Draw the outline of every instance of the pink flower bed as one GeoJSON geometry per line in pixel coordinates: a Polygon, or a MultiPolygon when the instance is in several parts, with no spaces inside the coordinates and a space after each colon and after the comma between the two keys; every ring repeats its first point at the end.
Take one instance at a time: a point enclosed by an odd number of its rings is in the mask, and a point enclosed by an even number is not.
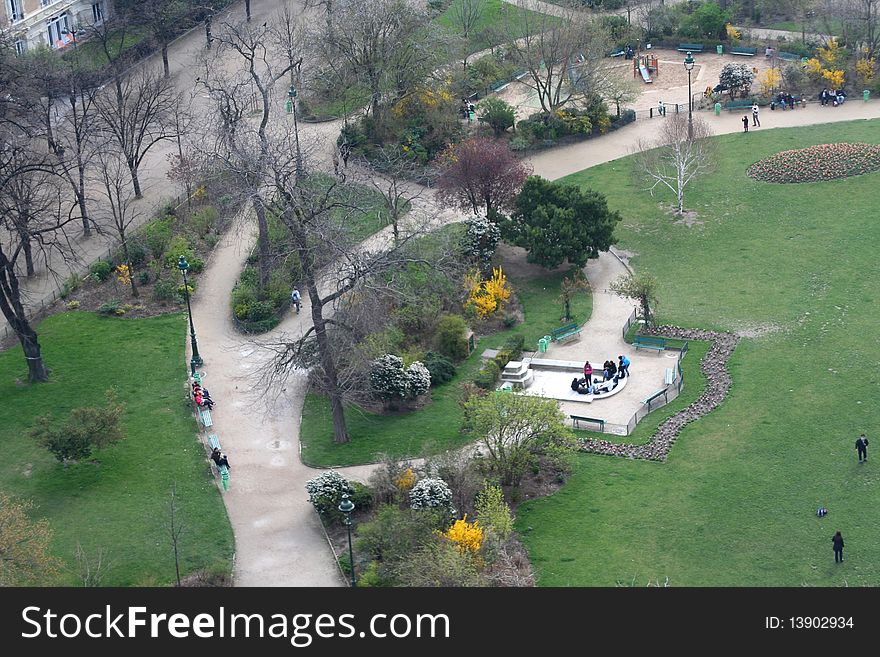
{"type": "Polygon", "coordinates": [[[814,182],[844,178],[880,170],[880,146],[866,143],[837,143],[818,145],[802,149],[783,151],[750,166],[747,171],[747,175],[761,181],[777,183],[795,183],[814,182]]]}

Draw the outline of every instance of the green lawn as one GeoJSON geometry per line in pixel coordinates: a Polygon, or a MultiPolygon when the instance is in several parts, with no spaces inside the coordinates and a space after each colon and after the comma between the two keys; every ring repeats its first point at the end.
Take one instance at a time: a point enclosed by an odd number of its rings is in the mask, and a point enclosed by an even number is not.
{"type": "Polygon", "coordinates": [[[51,371],[49,383],[33,386],[21,385],[27,373],[20,346],[0,354],[0,440],[5,450],[0,465],[0,489],[15,496],[31,499],[38,505],[33,516],[47,518],[55,532],[51,550],[69,566],[60,584],[77,584],[75,553],[77,542],[93,557],[99,548],[105,548],[112,565],[103,583],[110,586],[165,585],[174,581],[174,560],[166,529],[169,492],[175,482],[185,529],[181,540],[183,572],[208,567],[230,572],[234,543],[226,511],[196,435],[197,427],[186,397],[186,370],[184,364],[186,319],[183,313],[142,320],[102,317],[90,313],[70,312],[50,317],[37,327],[45,361],[51,371]],[[36,446],[26,435],[35,418],[50,411],[58,421],[77,406],[104,404],[104,390],[114,386],[126,408],[123,422],[129,436],[121,443],[92,455],[98,462],[63,467],[48,452],[36,446]]]}
{"type": "MultiPolygon", "coordinates": [[[[519,17],[515,24],[517,28],[517,37],[523,35],[522,18],[527,16],[533,19],[533,25],[541,25],[538,21],[542,20],[542,14],[526,10],[521,10],[514,5],[507,4],[501,0],[484,0],[482,14],[473,29],[468,41],[468,52],[472,53],[489,48],[501,42],[502,38],[498,36],[504,25],[504,11],[509,10],[519,17]]],[[[462,0],[453,0],[449,7],[435,19],[439,26],[450,35],[460,35],[460,28],[456,26],[453,16],[454,7],[462,0]]],[[[556,22],[557,19],[550,17],[549,22],[556,22]]]]}
{"type": "Polygon", "coordinates": [[[627,160],[620,160],[570,176],[569,180],[603,190],[626,217],[618,229],[621,247],[637,253],[632,264],[660,279],[660,321],[705,328],[755,331],[741,341],[729,364],[734,386],[722,407],[684,429],[665,464],[590,455],[579,456],[574,476],[557,495],[521,506],[517,520],[542,585],[598,585],[669,580],[670,586],[875,585],[880,581],[880,544],[876,539],[880,491],[875,463],[858,464],[854,442],[860,431],[877,436],[880,347],[874,307],[880,270],[876,256],[879,173],[822,183],[779,185],[757,182],[743,175],[749,164],[781,150],[837,141],[880,142],[876,120],[756,132],[718,137],[721,159],[717,173],[692,185],[685,202],[703,224],[688,228],[657,207],[659,202],[632,185],[627,160]],[[829,539],[838,528],[847,542],[847,561],[840,567],[834,563],[829,539]],[[814,516],[820,504],[830,509],[826,519],[814,516]]]}
{"type": "MultiPolygon", "coordinates": [[[[405,414],[387,416],[365,413],[353,408],[347,410],[346,417],[351,437],[350,443],[338,445],[333,442],[330,409],[326,398],[313,394],[307,395],[303,411],[301,430],[302,458],[309,465],[327,467],[376,461],[382,452],[397,457],[436,453],[465,444],[471,438],[460,433],[462,414],[458,403],[460,383],[470,378],[480,367],[480,355],[485,349],[499,347],[510,335],[523,335],[527,351],[536,349],[538,340],[558,325],[562,307],[557,301],[562,273],[549,273],[544,276],[525,280],[510,278],[524,309],[525,321],[512,329],[479,338],[474,352],[459,368],[454,380],[432,390],[432,403],[422,410],[405,414]]],[[[582,324],[590,318],[592,300],[588,294],[580,294],[572,303],[573,320],[582,324]]]]}

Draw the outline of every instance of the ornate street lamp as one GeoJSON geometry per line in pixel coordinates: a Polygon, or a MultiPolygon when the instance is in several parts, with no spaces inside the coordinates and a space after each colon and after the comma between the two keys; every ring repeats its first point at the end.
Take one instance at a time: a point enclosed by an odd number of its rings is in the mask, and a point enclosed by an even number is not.
{"type": "Polygon", "coordinates": [[[199,354],[193,322],[188,288],[187,273],[189,266],[185,257],[181,255],[178,262],[178,267],[181,271],[183,275],[185,296],[188,312],[191,338],[192,356],[190,363],[191,367],[191,373],[195,376],[195,368],[203,364],[203,360],[199,354]]]}
{"type": "Polygon", "coordinates": [[[288,91],[288,100],[286,104],[287,113],[293,113],[296,150],[296,171],[299,177],[302,172],[302,165],[300,148],[298,134],[297,117],[296,106],[297,90],[294,84],[291,85],[288,91]]]}
{"type": "Polygon", "coordinates": [[[345,515],[344,523],[347,527],[349,552],[351,573],[351,586],[355,588],[356,584],[355,567],[353,555],[351,529],[352,525],[351,514],[355,507],[349,498],[348,494],[344,492],[341,502],[338,507],[339,511],[345,515]]]}
{"type": "Polygon", "coordinates": [[[691,73],[694,66],[695,62],[690,51],[688,51],[684,62],[684,66],[688,73],[688,99],[689,103],[688,114],[688,136],[689,140],[693,140],[693,127],[692,118],[693,102],[691,88],[691,73]]]}

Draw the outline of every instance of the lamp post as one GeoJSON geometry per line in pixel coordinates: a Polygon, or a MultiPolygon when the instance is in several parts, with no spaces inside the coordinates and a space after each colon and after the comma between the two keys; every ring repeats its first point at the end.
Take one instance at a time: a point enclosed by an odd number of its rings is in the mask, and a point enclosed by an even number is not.
{"type": "Polygon", "coordinates": [[[351,572],[351,586],[355,588],[356,584],[355,566],[353,556],[351,529],[352,525],[351,514],[355,507],[349,498],[349,494],[345,493],[342,496],[342,500],[338,507],[339,511],[346,515],[344,522],[347,528],[349,553],[351,572]]]}
{"type": "Polygon", "coordinates": [[[688,139],[693,140],[692,106],[693,102],[691,88],[691,73],[694,66],[695,62],[690,51],[688,51],[684,62],[684,66],[688,73],[688,99],[689,103],[688,110],[688,139]]]}
{"type": "Polygon", "coordinates": [[[296,106],[297,90],[294,84],[291,84],[288,91],[287,112],[293,114],[296,152],[296,172],[299,176],[302,172],[302,165],[300,148],[298,134],[297,117],[296,106]]]}
{"type": "Polygon", "coordinates": [[[187,273],[189,266],[185,257],[181,255],[178,262],[178,267],[181,271],[183,275],[185,296],[187,305],[190,329],[192,353],[192,357],[190,362],[192,375],[195,375],[195,368],[203,364],[203,360],[199,354],[192,316],[189,293],[188,288],[187,273]]]}

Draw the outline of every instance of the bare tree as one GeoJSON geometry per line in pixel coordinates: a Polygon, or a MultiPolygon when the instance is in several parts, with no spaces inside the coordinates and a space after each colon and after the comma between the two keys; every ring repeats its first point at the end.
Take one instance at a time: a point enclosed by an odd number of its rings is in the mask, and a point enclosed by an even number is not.
{"type": "Polygon", "coordinates": [[[653,194],[658,187],[666,187],[676,195],[677,212],[681,215],[684,211],[684,199],[685,189],[695,178],[712,170],[715,164],[715,144],[711,137],[711,129],[705,121],[697,117],[693,118],[693,138],[689,138],[689,128],[687,115],[675,114],[662,121],[657,139],[653,142],[640,141],[636,146],[634,158],[634,170],[637,177],[647,182],[646,190],[653,194]]]}
{"type": "Polygon", "coordinates": [[[34,152],[28,137],[19,138],[6,134],[0,140],[0,310],[21,343],[28,368],[30,382],[48,382],[48,372],[45,366],[37,336],[28,318],[24,305],[23,292],[19,283],[18,265],[23,256],[33,264],[34,248],[38,249],[49,268],[49,255],[54,252],[62,260],[69,260],[73,251],[65,233],[65,226],[77,218],[65,211],[53,169],[45,156],[34,152]]]}
{"type": "Polygon", "coordinates": [[[98,155],[96,169],[102,197],[104,213],[108,224],[120,241],[124,263],[128,269],[132,296],[136,298],[139,296],[134,274],[135,272],[129,249],[130,228],[141,216],[135,205],[135,198],[132,194],[127,181],[128,174],[126,162],[115,152],[103,152],[98,155]]]}
{"type": "Polygon", "coordinates": [[[113,93],[98,93],[95,100],[102,127],[119,148],[129,170],[136,198],[143,197],[138,174],[139,168],[149,151],[159,142],[174,138],[174,126],[171,120],[178,100],[170,80],[140,67],[128,77],[115,77],[113,93]]]}
{"type": "Polygon", "coordinates": [[[569,5],[561,8],[559,16],[527,11],[529,4],[527,0],[517,0],[514,6],[506,6],[501,27],[503,45],[514,61],[529,74],[521,80],[536,92],[543,112],[552,112],[591,93],[601,93],[600,82],[605,79],[601,73],[609,43],[608,38],[596,21],[569,5]]]}
{"type": "Polygon", "coordinates": [[[172,548],[175,562],[176,581],[179,588],[181,586],[180,563],[180,558],[181,538],[185,530],[185,526],[181,516],[179,497],[176,490],[176,483],[172,483],[168,505],[167,528],[169,540],[172,548]]]}
{"type": "Polygon", "coordinates": [[[276,84],[296,67],[301,58],[294,60],[296,45],[291,39],[298,38],[299,32],[289,26],[281,32],[265,25],[256,28],[245,24],[232,25],[225,22],[223,31],[215,38],[219,45],[215,56],[206,62],[204,75],[197,80],[208,92],[215,105],[214,120],[215,143],[214,155],[223,161],[225,170],[234,176],[250,199],[258,221],[260,262],[259,270],[261,287],[267,282],[269,271],[269,246],[265,191],[270,153],[270,119],[273,115],[273,98],[276,84]],[[259,124],[255,128],[245,119],[253,104],[249,99],[253,94],[260,100],[259,124]],[[241,68],[230,74],[225,73],[226,57],[229,53],[234,56],[241,68]],[[280,51],[286,54],[287,61],[276,65],[271,54],[280,51]]]}
{"type": "Polygon", "coordinates": [[[630,103],[639,97],[641,93],[641,89],[638,83],[628,77],[623,77],[615,75],[613,71],[609,71],[605,77],[604,82],[600,87],[601,90],[600,95],[606,100],[614,104],[616,109],[616,116],[620,117],[621,111],[621,106],[630,103]]]}
{"type": "Polygon", "coordinates": [[[108,557],[108,549],[101,547],[96,548],[94,559],[89,555],[78,541],[76,545],[75,555],[79,579],[83,587],[96,587],[101,586],[103,580],[112,565],[112,561],[108,557]]]}
{"type": "Polygon", "coordinates": [[[332,68],[345,67],[351,69],[360,81],[368,87],[371,100],[371,116],[377,119],[386,83],[390,78],[399,94],[404,79],[423,81],[433,59],[425,45],[424,31],[429,23],[424,8],[409,0],[336,0],[332,13],[328,12],[328,23],[322,35],[316,37],[316,44],[326,65],[332,68]]]}
{"type": "Polygon", "coordinates": [[[470,46],[470,40],[473,35],[483,15],[484,4],[483,0],[458,0],[450,6],[449,15],[453,24],[463,40],[463,66],[467,68],[470,46]]]}

